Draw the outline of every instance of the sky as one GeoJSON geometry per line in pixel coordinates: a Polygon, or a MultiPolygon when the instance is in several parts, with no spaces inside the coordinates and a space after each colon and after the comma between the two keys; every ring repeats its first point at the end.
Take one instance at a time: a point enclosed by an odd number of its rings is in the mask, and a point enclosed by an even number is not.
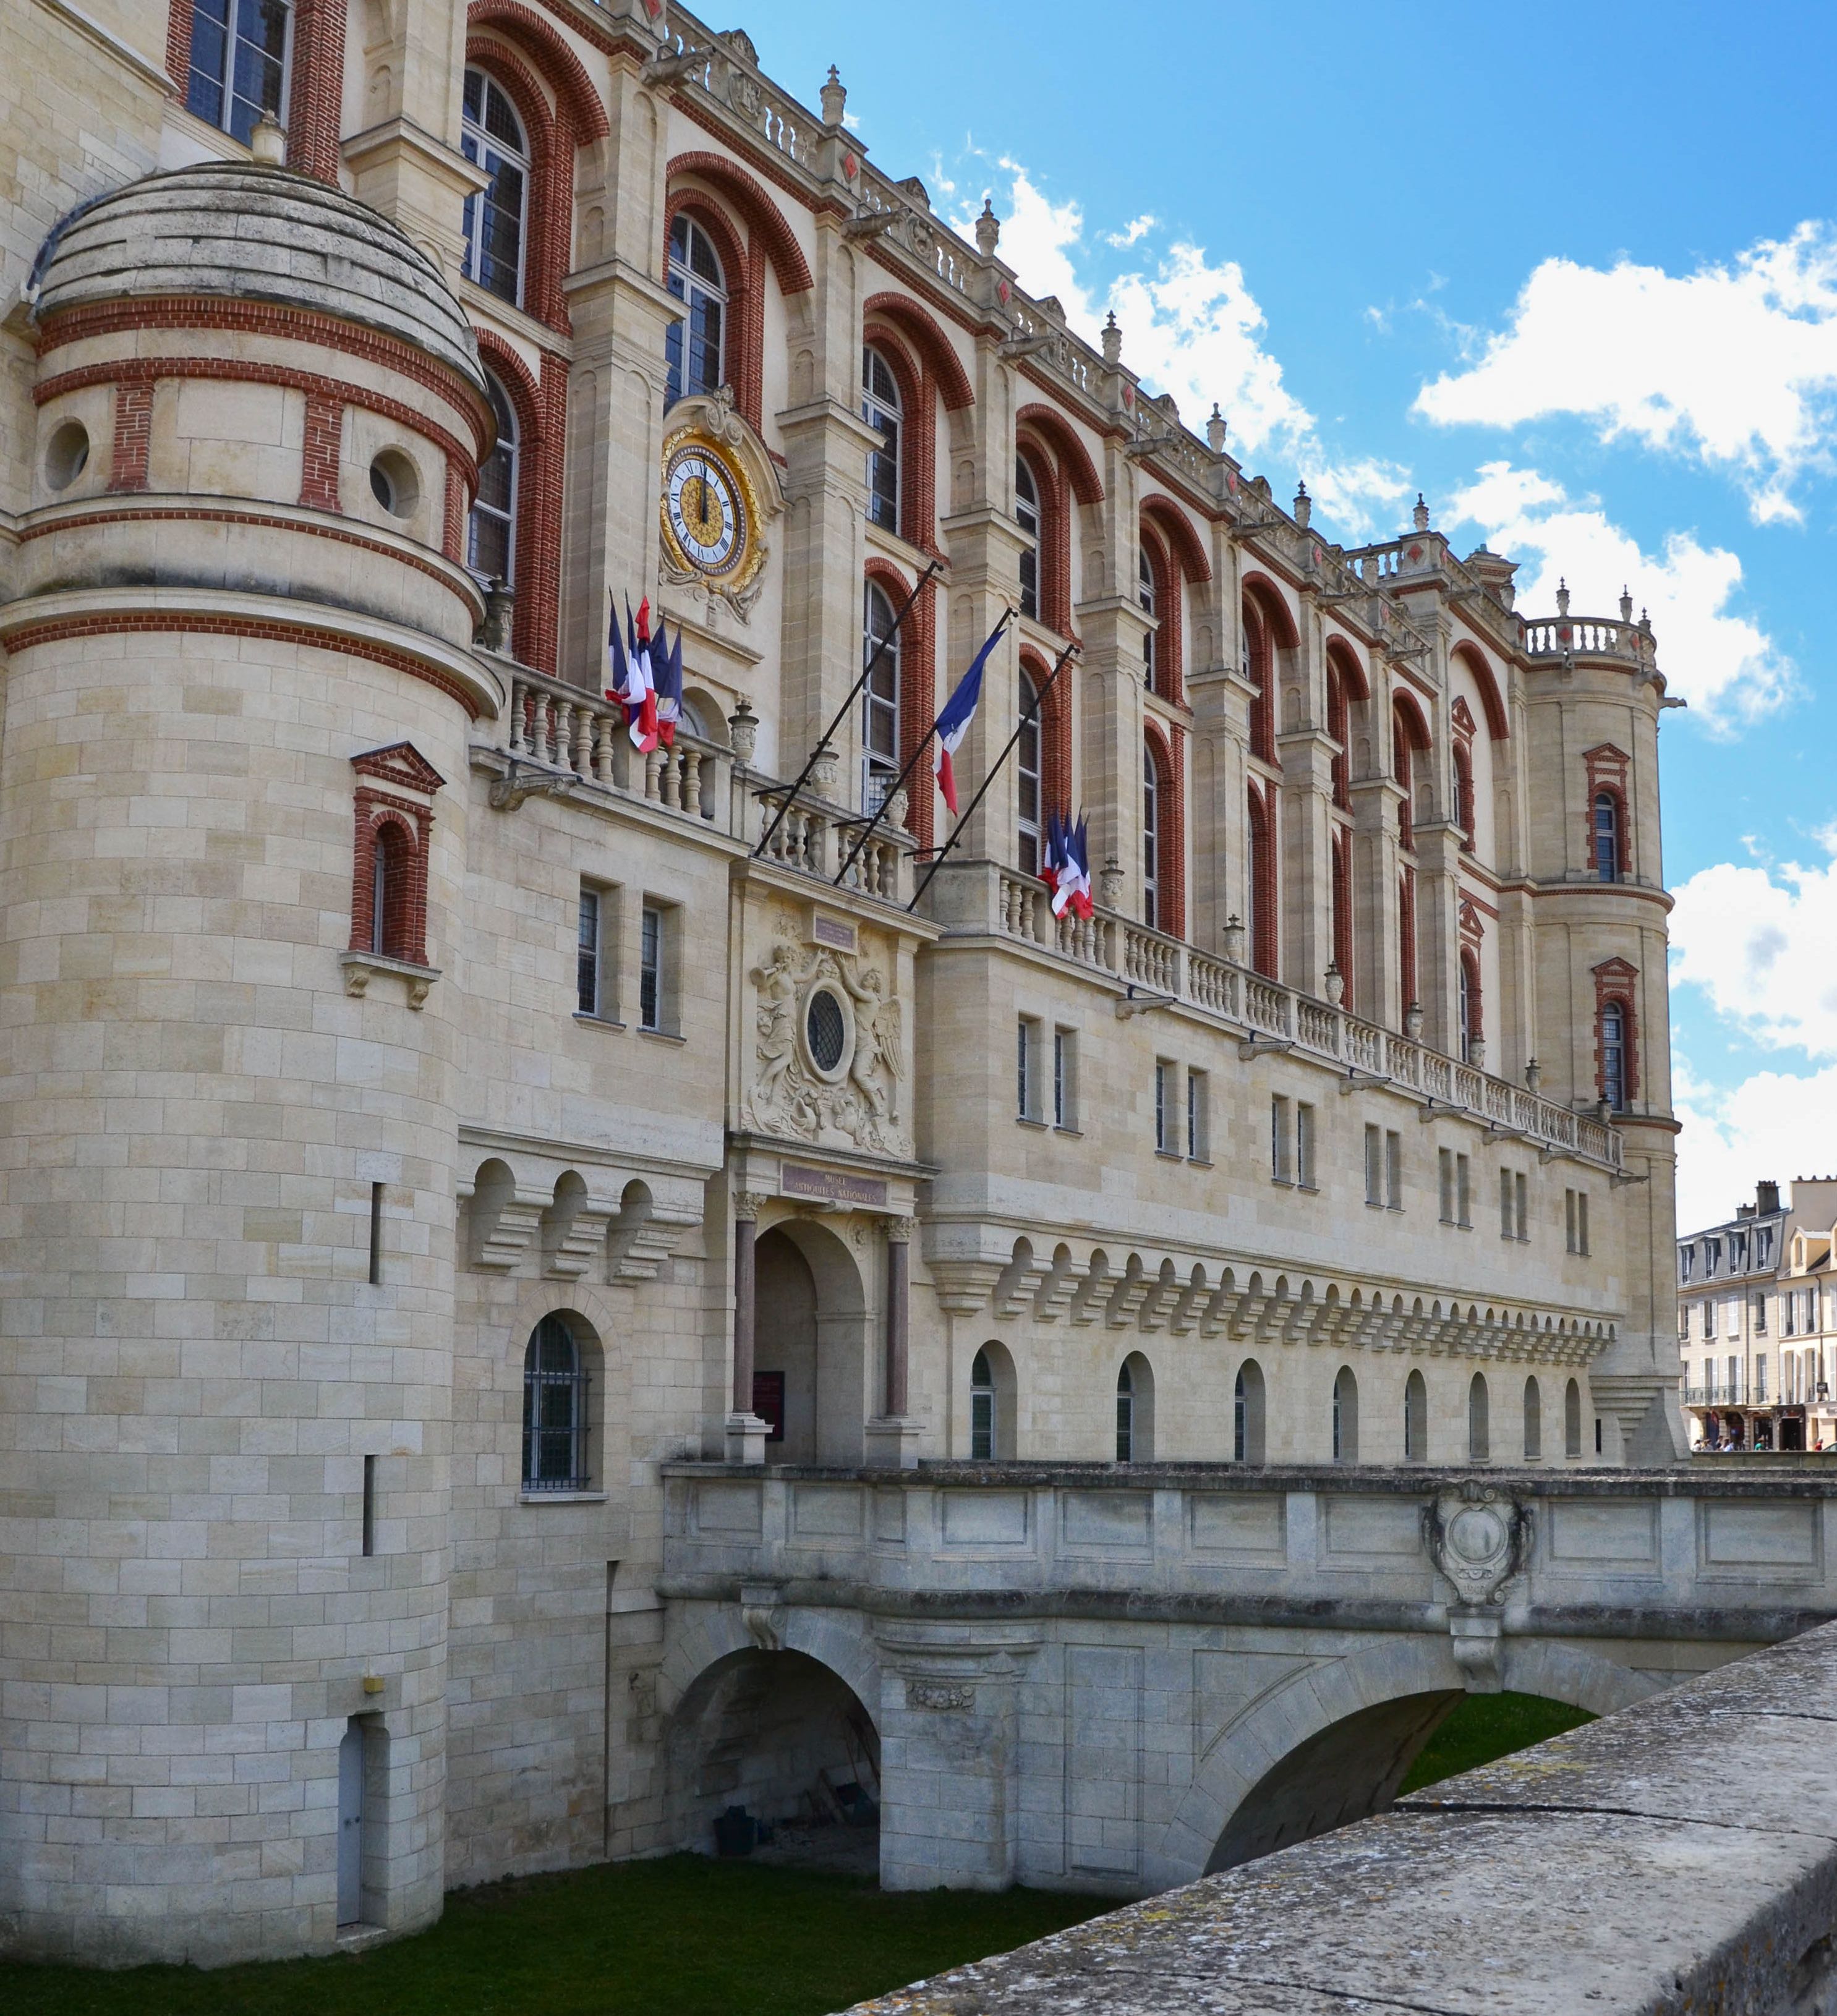
{"type": "Polygon", "coordinates": [[[766,72],[811,106],[830,63],[850,89],[846,118],[883,172],[923,178],[937,212],[964,226],[988,195],[1003,225],[1000,250],[1030,292],[1056,293],[1087,337],[1115,310],[1127,362],[1199,429],[1216,400],[1234,453],[1285,499],[1305,479],[1320,528],[1347,544],[1400,532],[1419,489],[1460,552],[1483,542],[1519,561],[1518,607],[1550,614],[1561,576],[1578,614],[1614,615],[1623,584],[1651,614],[1670,690],[1688,701],[1661,725],[1666,879],[1673,891],[1671,978],[1680,1230],[1729,1217],[1757,1181],[1837,1172],[1837,792],[1818,737],[1837,689],[1829,648],[1837,576],[1837,128],[1827,105],[1837,62],[1837,7],[1757,0],[1600,0],[1524,9],[1428,5],[1396,17],[1333,1],[1306,9],[1244,0],[1115,9],[1086,0],[934,0],[924,11],[802,0],[746,19],[766,72]]]}

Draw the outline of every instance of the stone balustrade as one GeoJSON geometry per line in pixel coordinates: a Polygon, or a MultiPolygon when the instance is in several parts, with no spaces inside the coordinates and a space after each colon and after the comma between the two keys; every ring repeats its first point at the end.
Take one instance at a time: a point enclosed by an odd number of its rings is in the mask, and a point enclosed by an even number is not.
{"type": "Polygon", "coordinates": [[[855,846],[866,823],[863,815],[806,789],[791,797],[789,786],[774,783],[755,785],[756,841],[762,843],[761,857],[777,866],[835,885],[844,891],[903,907],[911,895],[910,866],[914,842],[903,828],[884,819],[873,827],[857,852],[855,846]]]}
{"type": "Polygon", "coordinates": [[[1237,965],[1100,908],[1090,920],[1054,917],[1044,883],[992,863],[966,863],[953,872],[950,890],[934,909],[953,934],[978,928],[1017,941],[1144,992],[1162,995],[1239,1027],[1248,1037],[1290,1048],[1468,1114],[1497,1132],[1618,1172],[1623,1166],[1622,1136],[1612,1125],[1573,1111],[1237,965]],[[986,907],[974,885],[978,870],[986,877],[986,907]]]}
{"type": "Polygon", "coordinates": [[[1837,1678],[1837,1626],[1760,1651],[1564,1736],[1398,1800],[1389,1812],[993,1957],[856,2006],[856,2016],[1327,2016],[1331,2011],[1489,2011],[1489,2016],[1828,2016],[1837,2003],[1837,1777],[1828,1762],[1837,1678]]]}

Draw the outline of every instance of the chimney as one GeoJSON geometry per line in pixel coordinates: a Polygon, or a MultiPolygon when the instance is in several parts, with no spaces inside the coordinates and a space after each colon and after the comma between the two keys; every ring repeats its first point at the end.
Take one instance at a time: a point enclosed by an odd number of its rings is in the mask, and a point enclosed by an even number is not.
{"type": "Polygon", "coordinates": [[[1773,1181],[1760,1181],[1756,1185],[1756,1209],[1757,1215],[1766,1215],[1778,1212],[1780,1208],[1780,1193],[1778,1183],[1773,1181]]]}

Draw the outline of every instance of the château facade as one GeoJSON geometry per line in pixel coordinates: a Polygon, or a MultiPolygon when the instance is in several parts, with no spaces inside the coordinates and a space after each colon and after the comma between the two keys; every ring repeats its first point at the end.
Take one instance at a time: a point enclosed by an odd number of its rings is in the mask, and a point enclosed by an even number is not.
{"type": "MultiPolygon", "coordinates": [[[[422,1925],[456,1883],[704,1842],[744,1750],[772,1730],[812,1769],[843,1682],[819,1667],[765,1701],[693,1661],[711,1628],[669,1591],[665,1471],[695,1465],[1623,1463],[1681,1453],[1657,728],[1666,687],[1644,620],[1517,611],[1508,559],[1453,552],[1422,504],[1399,538],[1345,551],[1237,463],[1218,413],[1195,431],[1132,373],[1113,322],[1094,348],[1018,284],[988,209],[963,236],[870,159],[833,71],[812,110],[762,74],[750,41],[650,0],[20,0],[9,23],[0,400],[0,1935],[18,1953],[216,1960],[330,1949],[343,1928],[422,1925]],[[684,664],[681,731],[647,755],[605,697],[607,599],[660,614],[684,664]],[[964,836],[914,902],[950,820],[921,745],[953,682],[1009,610],[957,770],[964,836]],[[1088,816],[1097,913],[1056,920],[1037,870],[1049,812],[1088,816]]],[[[776,1597],[727,1604],[769,1650],[776,1597]]]]}

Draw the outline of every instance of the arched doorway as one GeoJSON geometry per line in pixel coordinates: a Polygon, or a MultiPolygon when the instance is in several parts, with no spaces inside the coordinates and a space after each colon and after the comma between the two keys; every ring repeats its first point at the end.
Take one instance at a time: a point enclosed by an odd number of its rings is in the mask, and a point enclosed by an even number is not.
{"type": "Polygon", "coordinates": [[[820,1660],[795,1650],[746,1647],[718,1658],[690,1685],[672,1715],[665,1738],[670,1836],[677,1847],[708,1854],[721,1851],[715,1826],[739,1809],[752,1825],[728,1835],[727,1852],[756,1839],[762,1827],[773,1835],[758,1850],[767,1858],[873,1874],[877,1870],[881,1756],[878,1730],[866,1706],[848,1682],[820,1660]]]}
{"type": "Polygon", "coordinates": [[[771,1424],[765,1453],[768,1463],[859,1465],[865,1458],[864,1422],[873,1409],[868,1389],[867,1311],[861,1274],[848,1248],[832,1231],[813,1221],[791,1219],[760,1235],[755,1250],[755,1411],[771,1424]]]}

